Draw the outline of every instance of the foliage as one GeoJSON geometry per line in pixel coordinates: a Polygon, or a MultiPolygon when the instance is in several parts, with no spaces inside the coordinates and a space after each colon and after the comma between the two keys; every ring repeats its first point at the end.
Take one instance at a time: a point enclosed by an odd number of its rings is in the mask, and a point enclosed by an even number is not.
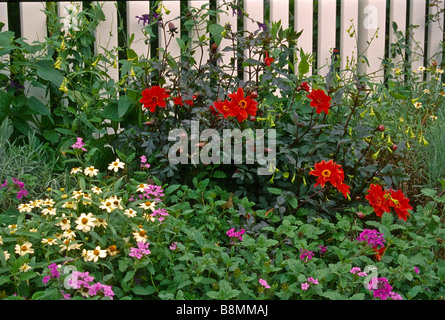
{"type": "Polygon", "coordinates": [[[0,180],[0,297],[4,299],[162,299],[254,299],[357,299],[442,299],[444,294],[444,224],[445,181],[433,171],[441,167],[442,141],[439,133],[444,124],[442,66],[433,61],[413,72],[409,61],[395,59],[412,45],[394,29],[399,38],[385,62],[385,83],[359,71],[359,61],[367,61],[364,55],[348,62],[346,70],[339,70],[340,62],[334,51],[325,76],[310,72],[315,57],[297,47],[301,31],[281,27],[281,22],[259,23],[249,18],[240,7],[228,2],[220,7],[183,8],[181,17],[173,17],[160,2],[152,3],[150,13],[137,16],[149,53],[139,56],[131,49],[133,34],[118,49],[93,51],[95,28],[105,18],[100,5],[94,3],[75,13],[78,24],[62,27],[54,3],[46,4],[49,34],[45,41],[29,44],[8,31],[0,32],[0,48],[11,58],[0,62],[0,114],[2,127],[0,180]],[[225,163],[226,149],[210,162],[203,162],[203,156],[214,155],[213,140],[194,136],[212,128],[220,138],[226,132],[263,132],[268,163],[248,162],[249,134],[232,143],[229,163],[225,163]],[[234,31],[230,25],[219,25],[217,14],[233,14],[258,26],[256,31],[234,31]],[[170,152],[178,138],[186,140],[185,163],[173,163],[170,152]],[[151,42],[164,38],[164,46],[151,53],[151,42]],[[116,67],[121,79],[116,83],[107,73],[116,67]],[[170,50],[173,41],[177,41],[181,53],[174,57],[170,50]],[[235,144],[245,151],[239,159],[235,155],[235,144]],[[184,27],[176,39],[179,20],[184,27]],[[428,173],[429,181],[415,171],[428,173]],[[276,135],[276,151],[270,138],[276,135]],[[191,161],[197,153],[197,163],[191,161]]]}

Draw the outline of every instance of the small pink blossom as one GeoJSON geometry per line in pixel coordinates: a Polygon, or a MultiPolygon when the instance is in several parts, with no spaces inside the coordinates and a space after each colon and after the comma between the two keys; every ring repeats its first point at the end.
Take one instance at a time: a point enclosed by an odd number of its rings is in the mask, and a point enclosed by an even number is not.
{"type": "Polygon", "coordinates": [[[82,140],[84,139],[79,137],[78,136],[76,143],[74,143],[71,147],[75,149],[80,149],[84,151],[88,151],[83,147],[85,144],[82,140]]]}
{"type": "Polygon", "coordinates": [[[302,283],[301,286],[302,291],[303,290],[307,290],[309,287],[309,283],[305,282],[307,283],[302,283]]]}
{"type": "Polygon", "coordinates": [[[267,281],[263,279],[259,279],[259,283],[266,288],[269,289],[270,287],[267,282],[267,281]]]}

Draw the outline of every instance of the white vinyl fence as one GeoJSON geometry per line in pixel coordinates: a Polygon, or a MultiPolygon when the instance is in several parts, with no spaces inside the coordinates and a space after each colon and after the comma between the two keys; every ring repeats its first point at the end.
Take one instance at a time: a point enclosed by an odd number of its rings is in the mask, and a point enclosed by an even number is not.
{"type": "MultiPolygon", "coordinates": [[[[444,12],[444,1],[439,0],[293,0],[242,0],[242,5],[251,18],[259,22],[280,20],[285,29],[292,22],[296,31],[303,30],[298,46],[306,53],[315,53],[320,74],[325,75],[328,69],[325,65],[330,61],[333,47],[339,49],[342,66],[350,59],[365,51],[369,64],[361,64],[360,71],[367,73],[375,72],[381,76],[381,60],[388,52],[388,48],[395,40],[392,26],[395,21],[400,30],[406,34],[409,25],[416,25],[412,38],[419,43],[411,48],[414,53],[411,57],[413,61],[412,68],[416,69],[432,57],[440,63],[442,56],[436,54],[440,49],[443,40],[444,12]],[[428,24],[427,16],[440,12],[438,19],[428,24]],[[266,11],[270,16],[265,16],[266,11]]],[[[20,18],[21,36],[31,42],[44,39],[47,33],[45,14],[41,10],[46,4],[39,2],[20,2],[20,18]]],[[[115,1],[101,1],[106,18],[99,26],[96,32],[96,47],[99,52],[102,46],[111,49],[118,46],[118,15],[115,1]]],[[[141,30],[141,25],[135,17],[150,12],[150,1],[126,1],[127,35],[135,34],[135,40],[131,48],[139,54],[147,54],[147,49],[141,30]]],[[[67,17],[68,7],[82,6],[82,2],[71,2],[61,1],[57,3],[60,17],[67,17]]],[[[163,1],[164,7],[171,11],[172,16],[179,16],[181,1],[163,1]]],[[[233,28],[237,28],[237,16],[229,12],[219,16],[220,25],[230,22],[233,28]]],[[[8,2],[0,2],[0,21],[8,27],[8,2]]],[[[199,7],[209,2],[209,0],[188,0],[188,6],[199,7]]],[[[171,42],[170,50],[173,56],[179,55],[180,49],[176,42],[171,42]]],[[[259,28],[244,17],[244,28],[252,31],[259,28]]],[[[119,79],[118,69],[111,69],[113,79],[119,79]]],[[[165,39],[161,35],[158,46],[163,46],[165,39]]],[[[215,0],[217,6],[228,0],[215,0]]],[[[180,24],[177,19],[175,24],[180,24]]],[[[180,29],[181,25],[175,25],[180,29]]]]}

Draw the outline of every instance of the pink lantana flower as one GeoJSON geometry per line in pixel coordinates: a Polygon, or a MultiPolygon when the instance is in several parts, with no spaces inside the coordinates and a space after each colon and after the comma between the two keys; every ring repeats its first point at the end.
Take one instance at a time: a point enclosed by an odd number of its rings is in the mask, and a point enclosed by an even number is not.
{"type": "Polygon", "coordinates": [[[84,151],[88,151],[83,147],[85,144],[82,140],[84,139],[80,137],[78,137],[76,143],[74,143],[71,147],[75,149],[80,149],[84,151]]]}
{"type": "Polygon", "coordinates": [[[259,279],[259,283],[265,288],[269,289],[270,287],[267,282],[267,281],[263,279],[259,279]]]}

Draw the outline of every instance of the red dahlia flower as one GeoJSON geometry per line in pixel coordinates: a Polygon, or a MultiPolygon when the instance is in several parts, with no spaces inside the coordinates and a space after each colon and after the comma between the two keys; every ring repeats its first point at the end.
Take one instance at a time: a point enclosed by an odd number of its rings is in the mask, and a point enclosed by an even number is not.
{"type": "Polygon", "coordinates": [[[314,89],[316,90],[312,90],[312,91],[307,97],[312,100],[310,104],[311,106],[316,108],[316,111],[319,115],[322,111],[326,114],[328,114],[331,100],[330,96],[326,95],[324,91],[320,89],[314,89]]]}
{"type": "Polygon", "coordinates": [[[310,93],[310,88],[307,82],[304,82],[300,84],[300,88],[308,93],[310,93]]]}
{"type": "Polygon", "coordinates": [[[372,184],[371,184],[369,189],[367,190],[368,194],[365,198],[369,201],[369,203],[373,208],[377,216],[382,217],[383,213],[386,212],[390,212],[390,204],[389,195],[387,191],[383,190],[383,189],[380,185],[372,184]]]}
{"type": "Polygon", "coordinates": [[[249,96],[244,97],[244,92],[242,88],[239,88],[236,93],[229,94],[228,96],[230,97],[234,104],[235,105],[231,107],[235,110],[236,108],[238,111],[237,117],[239,122],[241,122],[247,119],[248,115],[252,115],[254,116],[256,115],[257,107],[257,102],[254,100],[249,96]]]}
{"type": "Polygon", "coordinates": [[[268,56],[268,52],[266,50],[265,55],[265,59],[264,61],[267,66],[270,66],[271,64],[274,60],[274,58],[268,56]]]}
{"type": "Polygon", "coordinates": [[[196,97],[197,96],[193,96],[193,99],[191,99],[183,101],[181,96],[180,95],[177,97],[173,98],[173,100],[174,104],[182,106],[185,105],[182,103],[188,104],[186,105],[193,106],[194,104],[194,100],[196,97]]]}
{"type": "Polygon", "coordinates": [[[407,221],[407,215],[410,216],[410,215],[407,210],[413,209],[413,207],[409,205],[409,199],[405,197],[401,190],[396,190],[398,191],[391,190],[390,202],[390,206],[394,208],[394,210],[400,219],[407,221]]]}
{"type": "Polygon", "coordinates": [[[153,87],[145,89],[142,93],[142,98],[138,102],[143,103],[143,107],[147,109],[150,109],[150,112],[155,112],[156,106],[166,108],[166,103],[165,99],[169,97],[169,94],[167,94],[165,89],[160,87],[161,86],[153,86],[153,87]]]}
{"type": "Polygon", "coordinates": [[[314,187],[316,187],[320,184],[323,188],[326,182],[329,182],[341,192],[344,195],[345,199],[350,192],[350,186],[346,185],[343,181],[344,181],[344,173],[340,165],[337,164],[331,160],[327,161],[323,160],[320,162],[315,164],[315,170],[310,171],[309,174],[312,175],[317,176],[318,178],[314,187]]]}
{"type": "Polygon", "coordinates": [[[227,100],[221,101],[222,100],[217,100],[219,101],[214,102],[214,106],[216,110],[217,110],[227,119],[228,116],[237,116],[238,114],[237,106],[232,102],[227,100]]]}

